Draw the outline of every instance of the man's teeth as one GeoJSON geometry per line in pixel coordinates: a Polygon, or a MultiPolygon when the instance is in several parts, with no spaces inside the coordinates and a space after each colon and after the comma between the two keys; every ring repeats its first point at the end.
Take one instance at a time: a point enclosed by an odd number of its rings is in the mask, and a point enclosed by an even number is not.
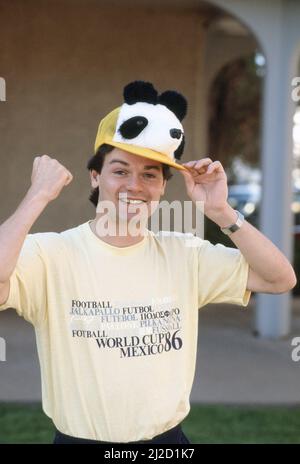
{"type": "Polygon", "coordinates": [[[142,200],[134,200],[124,199],[120,198],[120,201],[127,203],[133,204],[137,204],[144,203],[144,201],[142,200]]]}

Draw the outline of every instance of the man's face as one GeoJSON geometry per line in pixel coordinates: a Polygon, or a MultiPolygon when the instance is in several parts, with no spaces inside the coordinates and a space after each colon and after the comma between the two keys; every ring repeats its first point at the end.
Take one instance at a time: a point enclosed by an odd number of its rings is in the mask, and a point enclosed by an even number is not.
{"type": "Polygon", "coordinates": [[[162,163],[129,153],[115,147],[105,158],[102,169],[101,174],[92,171],[91,176],[93,189],[99,185],[99,202],[108,201],[112,203],[116,209],[116,218],[121,220],[125,218],[129,220],[135,215],[143,211],[149,217],[153,212],[165,190],[166,182],[163,178],[162,163]]]}

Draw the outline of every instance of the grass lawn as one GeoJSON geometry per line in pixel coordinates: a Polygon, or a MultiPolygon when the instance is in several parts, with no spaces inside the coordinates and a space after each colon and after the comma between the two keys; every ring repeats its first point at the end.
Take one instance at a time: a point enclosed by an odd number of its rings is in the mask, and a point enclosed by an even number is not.
{"type": "MultiPolygon", "coordinates": [[[[183,429],[192,443],[300,443],[300,407],[289,408],[279,407],[260,407],[200,405],[192,405],[190,413],[183,423],[183,429]]],[[[51,443],[53,438],[53,426],[51,420],[43,413],[40,404],[15,404],[0,404],[0,443],[51,443]]]]}

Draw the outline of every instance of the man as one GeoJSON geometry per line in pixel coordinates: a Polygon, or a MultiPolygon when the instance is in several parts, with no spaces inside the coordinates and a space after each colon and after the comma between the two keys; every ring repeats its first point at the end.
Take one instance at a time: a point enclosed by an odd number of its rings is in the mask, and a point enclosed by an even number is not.
{"type": "Polygon", "coordinates": [[[42,379],[43,409],[57,427],[55,443],[189,443],[179,426],[190,410],[189,399],[195,370],[198,318],[198,308],[212,302],[226,302],[247,306],[251,291],[273,293],[287,292],[295,286],[296,280],[292,266],[278,248],[230,207],[227,201],[227,178],[221,163],[205,158],[180,165],[177,161],[183,150],[183,129],[180,122],[185,113],[183,96],[168,91],[159,96],[151,84],[136,82],[124,87],[125,103],[101,120],[95,143],[95,154],[88,164],[93,190],[92,199],[97,208],[95,219],[61,233],[29,234],[30,229],[43,210],[72,181],[72,174],[56,160],[46,155],[35,157],[30,188],[16,211],[0,228],[0,310],[11,306],[35,326],[42,379]],[[170,166],[179,170],[183,176],[187,192],[191,200],[204,202],[204,213],[229,235],[239,249],[215,245],[196,236],[187,247],[187,235],[165,231],[155,234],[146,228],[146,223],[165,191],[170,166]]]}

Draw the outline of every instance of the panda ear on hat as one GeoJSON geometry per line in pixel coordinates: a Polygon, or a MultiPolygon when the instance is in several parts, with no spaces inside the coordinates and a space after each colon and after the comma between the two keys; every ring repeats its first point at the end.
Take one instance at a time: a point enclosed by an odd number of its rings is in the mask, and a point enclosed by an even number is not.
{"type": "Polygon", "coordinates": [[[138,102],[144,102],[152,104],[161,104],[165,106],[175,114],[181,122],[186,115],[187,111],[187,102],[183,95],[173,90],[169,90],[164,92],[159,96],[157,91],[151,83],[143,81],[138,80],[130,83],[125,86],[123,92],[124,100],[126,104],[132,105],[138,102]]]}
{"type": "Polygon", "coordinates": [[[187,101],[183,95],[177,92],[172,90],[170,90],[163,92],[158,98],[158,103],[159,103],[165,106],[175,114],[181,122],[186,115],[187,111],[187,101]]]}
{"type": "Polygon", "coordinates": [[[152,104],[158,104],[158,93],[151,83],[142,81],[135,81],[128,84],[124,87],[123,94],[125,103],[132,105],[138,102],[144,102],[152,104]]]}

